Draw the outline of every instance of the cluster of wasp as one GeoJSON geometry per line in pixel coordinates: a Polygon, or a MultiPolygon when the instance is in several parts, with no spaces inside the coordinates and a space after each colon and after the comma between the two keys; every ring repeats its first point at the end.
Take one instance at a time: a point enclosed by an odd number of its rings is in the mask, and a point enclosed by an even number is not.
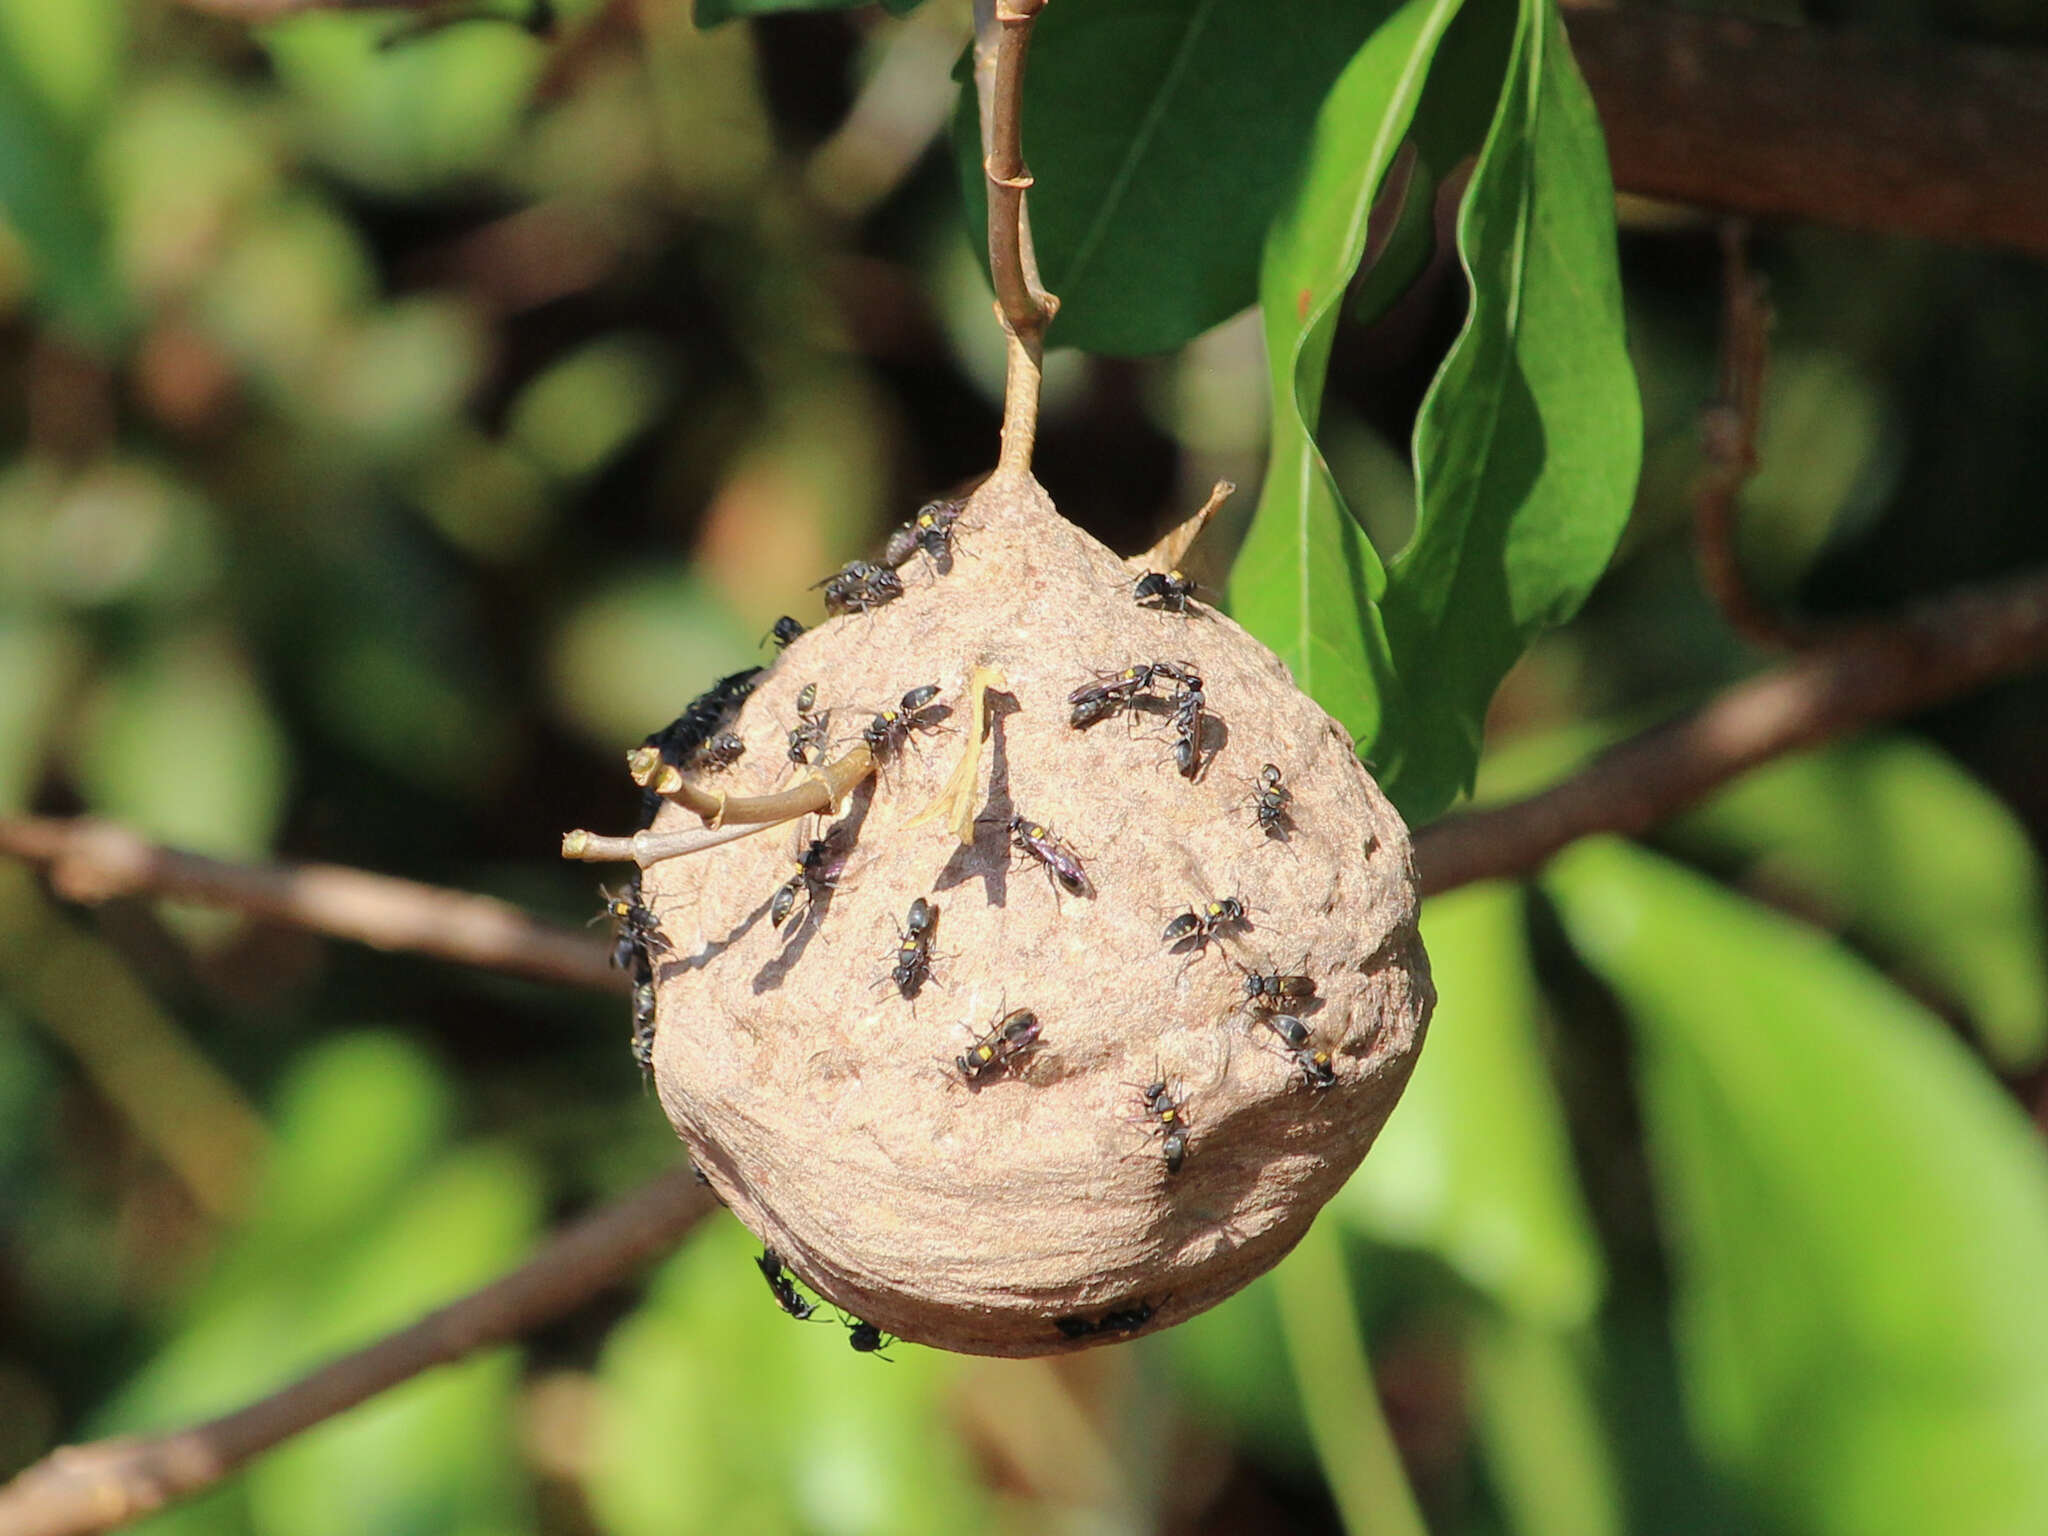
{"type": "MultiPolygon", "coordinates": [[[[1176,770],[1191,781],[1200,777],[1207,762],[1203,732],[1208,705],[1203,680],[1189,661],[1152,660],[1097,675],[1067,695],[1069,728],[1080,731],[1120,715],[1129,723],[1146,714],[1166,720],[1176,770]]],[[[897,568],[920,556],[941,574],[951,568],[961,502],[933,502],[890,536],[881,565],[855,560],[818,584],[830,614],[868,613],[904,594],[897,568]]],[[[1242,1013],[1272,1034],[1309,1089],[1326,1089],[1338,1082],[1331,1058],[1296,1010],[1316,997],[1317,983],[1308,974],[1253,970],[1230,956],[1243,975],[1242,1013]]],[[[746,749],[726,725],[754,688],[758,667],[723,679],[642,746],[657,748],[665,762],[702,771],[728,766],[746,749]]],[[[613,960],[633,977],[634,1057],[646,1071],[652,1062],[654,957],[670,950],[654,914],[640,902],[637,876],[622,892],[604,894],[616,938],[613,960]]],[[[830,832],[798,841],[795,872],[768,898],[767,916],[778,931],[803,911],[796,928],[820,919],[850,857],[830,832]]],[[[970,1090],[1004,1075],[1024,1076],[1041,1041],[1041,1022],[1030,1007],[1005,1010],[954,1059],[953,1066],[970,1090]]],[[[1012,854],[1042,868],[1056,892],[1087,896],[1094,890],[1079,853],[1050,827],[1020,814],[1002,820],[1012,854]]],[[[931,978],[941,908],[927,896],[916,897],[898,928],[898,940],[885,981],[911,1002],[931,978]]],[[[926,683],[875,713],[858,737],[880,761],[904,746],[914,733],[941,729],[940,685],[926,683]]],[[[1179,1174],[1192,1147],[1192,1130],[1184,1100],[1163,1075],[1136,1089],[1140,1123],[1158,1137],[1166,1175],[1179,1174]]],[[[1240,897],[1221,895],[1174,915],[1160,935],[1166,951],[1196,957],[1226,933],[1250,927],[1248,906],[1240,897]]],[[[830,749],[832,710],[818,708],[816,683],[809,683],[796,696],[797,723],[787,731],[787,758],[799,766],[818,762],[830,749]]],[[[1287,836],[1291,795],[1278,764],[1265,763],[1250,790],[1251,824],[1277,840],[1287,836]]],[[[1178,571],[1143,573],[1133,584],[1131,596],[1140,605],[1187,618],[1198,587],[1178,571]]],[[[1153,1304],[1140,1300],[1091,1319],[1076,1315],[1052,1319],[1066,1338],[1137,1332],[1155,1313],[1153,1304]]],[[[756,1262],[778,1304],[792,1317],[809,1321],[816,1310],[777,1251],[769,1247],[756,1262]]],[[[853,1348],[877,1353],[889,1342],[876,1326],[846,1316],[853,1348]]],[[[785,616],[770,631],[779,650],[804,633],[804,625],[785,616]]],[[[643,796],[641,827],[650,826],[661,799],[651,792],[643,796]]]]}

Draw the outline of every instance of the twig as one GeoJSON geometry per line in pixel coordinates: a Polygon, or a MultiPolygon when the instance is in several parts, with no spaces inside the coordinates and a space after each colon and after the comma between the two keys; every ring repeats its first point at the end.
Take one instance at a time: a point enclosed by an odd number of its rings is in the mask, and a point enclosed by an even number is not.
{"type": "Polygon", "coordinates": [[[1045,328],[1059,306],[1039,280],[1024,194],[1033,182],[1023,157],[1021,121],[1024,67],[1033,25],[1046,0],[976,0],[974,64],[987,185],[990,270],[1008,346],[1002,448],[997,475],[1028,476],[1035,444],[1045,328]]]}
{"type": "Polygon", "coordinates": [[[655,747],[638,747],[626,755],[633,782],[675,801],[713,828],[748,823],[780,823],[835,807],[860,781],[875,773],[878,765],[871,749],[864,743],[853,746],[844,756],[817,769],[792,788],[759,797],[736,797],[704,789],[688,781],[674,764],[667,763],[655,747]]]}
{"type": "Polygon", "coordinates": [[[609,968],[604,948],[584,934],[541,921],[500,900],[353,869],[325,864],[233,864],[156,845],[117,825],[85,819],[0,818],[0,853],[45,866],[59,895],[89,904],[134,894],[164,896],[238,910],[262,919],[392,951],[408,952],[530,978],[617,991],[626,986],[623,976],[609,968]]]}
{"type": "Polygon", "coordinates": [[[1616,185],[1623,190],[1749,215],[1799,218],[1846,228],[2048,255],[2048,53],[1951,45],[1917,37],[1889,42],[1843,30],[1786,26],[1673,7],[1568,8],[1566,29],[1604,125],[1616,185]]]}
{"type": "Polygon", "coordinates": [[[539,1253],[511,1273],[354,1353],[341,1357],[240,1410],[187,1429],[157,1436],[114,1439],[55,1451],[0,1488],[0,1532],[7,1536],[70,1536],[109,1529],[209,1487],[250,1459],[312,1426],[432,1368],[514,1339],[572,1310],[672,1247],[714,1207],[713,1197],[682,1168],[559,1232],[539,1253]]]}
{"type": "Polygon", "coordinates": [[[229,19],[254,24],[268,23],[289,15],[319,10],[425,9],[441,0],[182,0],[188,8],[229,19]]]}
{"type": "Polygon", "coordinates": [[[1768,359],[1769,311],[1763,296],[1764,283],[1749,270],[1746,257],[1747,229],[1739,219],[1722,223],[1723,285],[1720,373],[1717,397],[1701,421],[1704,465],[1695,493],[1695,542],[1704,584],[1733,629],[1758,645],[1795,650],[1816,638],[1810,627],[1771,612],[1758,598],[1745,576],[1737,547],[1738,495],[1755,470],[1761,404],[1768,359]]]}
{"type": "Polygon", "coordinates": [[[2048,572],[1957,592],[1885,624],[1868,625],[1830,639],[1778,670],[1736,685],[1688,715],[1620,743],[1553,788],[1507,805],[1448,817],[1417,834],[1415,852],[1424,894],[1439,894],[1480,879],[1526,873],[1578,838],[1601,832],[1641,833],[1745,770],[1781,754],[1814,745],[1910,712],[2048,659],[2048,572]]]}
{"type": "Polygon", "coordinates": [[[1126,563],[1141,571],[1178,569],[1195,543],[1224,502],[1236,491],[1235,483],[1219,479],[1201,508],[1163,535],[1151,548],[1126,563]]]}

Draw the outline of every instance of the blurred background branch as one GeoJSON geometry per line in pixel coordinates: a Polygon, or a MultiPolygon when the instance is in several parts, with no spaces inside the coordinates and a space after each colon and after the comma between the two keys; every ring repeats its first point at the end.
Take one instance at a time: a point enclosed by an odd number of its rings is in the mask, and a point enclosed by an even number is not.
{"type": "Polygon", "coordinates": [[[0,1536],[72,1536],[114,1528],[206,1489],[254,1457],[297,1434],[437,1366],[515,1339],[583,1304],[673,1248],[718,1202],[683,1167],[562,1230],[536,1255],[499,1280],[430,1313],[411,1326],[331,1361],[291,1384],[237,1411],[178,1432],[64,1448],[21,1473],[0,1491],[0,1536]]]}
{"type": "Polygon", "coordinates": [[[236,864],[163,847],[105,821],[0,817],[0,853],[43,866],[58,894],[87,905],[144,893],[226,908],[268,921],[371,946],[536,979],[624,992],[624,978],[608,964],[605,947],[584,934],[543,922],[501,900],[329,864],[236,864]]]}

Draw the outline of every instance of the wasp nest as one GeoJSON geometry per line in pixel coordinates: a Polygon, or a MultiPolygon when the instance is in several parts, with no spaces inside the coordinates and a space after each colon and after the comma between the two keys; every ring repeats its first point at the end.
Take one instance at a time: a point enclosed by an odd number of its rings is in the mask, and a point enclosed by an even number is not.
{"type": "MultiPolygon", "coordinates": [[[[798,1278],[869,1327],[937,1347],[993,1355],[1042,1355],[1173,1323],[1223,1299],[1282,1258],[1366,1152],[1406,1084],[1433,1002],[1406,829],[1330,718],[1295,687],[1275,655],[1170,577],[1142,578],[1058,516],[1035,482],[991,482],[908,555],[900,596],[852,577],[827,594],[846,613],[792,641],[729,725],[745,752],[695,779],[737,797],[785,790],[796,776],[790,733],[810,727],[835,756],[868,734],[882,765],[832,813],[648,869],[642,898],[659,926],[652,1060],[661,1103],[712,1187],[798,1278]]],[[[702,825],[671,804],[656,829],[702,825]]]]}

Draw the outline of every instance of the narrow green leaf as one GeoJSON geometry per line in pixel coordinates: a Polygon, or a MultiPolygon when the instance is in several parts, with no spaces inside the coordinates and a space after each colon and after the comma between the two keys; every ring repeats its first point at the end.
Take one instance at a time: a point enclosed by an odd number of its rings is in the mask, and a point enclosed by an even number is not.
{"type": "Polygon", "coordinates": [[[1233,613],[1286,660],[1297,682],[1358,738],[1378,735],[1384,702],[1395,686],[1376,606],[1386,581],[1379,557],[1343,503],[1312,435],[1320,410],[1325,369],[1344,292],[1364,255],[1368,215],[1417,105],[1437,43],[1457,9],[1458,0],[1409,0],[1380,24],[1349,60],[1317,117],[1301,181],[1272,224],[1260,268],[1259,291],[1274,405],[1272,449],[1259,505],[1229,583],[1233,613]]]}
{"type": "MultiPolygon", "coordinates": [[[[1062,302],[1048,341],[1114,355],[1154,354],[1180,345],[1258,299],[1261,245],[1307,148],[1318,109],[1340,70],[1395,9],[1389,0],[1297,0],[1279,9],[1257,0],[1089,0],[1048,6],[1035,30],[1025,88],[1023,143],[1035,180],[1029,204],[1035,250],[1046,285],[1062,302]]],[[[977,249],[986,205],[971,79],[955,117],[955,146],[977,249]]]]}
{"type": "Polygon", "coordinates": [[[1506,1314],[1476,1318],[1468,1334],[1465,1364],[1483,1456],[1519,1536],[1617,1536],[1624,1528],[1616,1471],[1587,1382],[1585,1366],[1565,1334],[1506,1314]]]}
{"type": "Polygon", "coordinates": [[[1486,883],[1425,904],[1422,928],[1442,1001],[1431,1024],[1430,1037],[1400,1104],[1366,1163],[1331,1208],[1381,1241],[1429,1249],[1510,1313],[1547,1326],[1570,1329],[1590,1323],[1602,1292],[1602,1263],[1573,1168],[1564,1117],[1538,1039],[1538,996],[1523,929],[1523,898],[1519,887],[1486,883]]]}
{"type": "Polygon", "coordinates": [[[1485,710],[1498,681],[1536,632],[1573,614],[1609,558],[1628,515],[1641,451],[1640,405],[1624,342],[1611,187],[1599,124],[1549,0],[1521,0],[1503,95],[1460,212],[1459,243],[1473,297],[1465,328],[1433,385],[1417,420],[1418,532],[1390,567],[1382,606],[1387,644],[1400,680],[1371,748],[1397,803],[1412,820],[1428,820],[1473,783],[1485,710]]]}
{"type": "Polygon", "coordinates": [[[1707,1447],[1796,1530],[1829,1536],[1974,1536],[2048,1529],[2048,1162],[2033,1128],[1941,1023],[1825,937],[1747,903],[1696,875],[1626,845],[1600,840],[1566,854],[1545,879],[1574,945],[1625,1002],[1639,1039],[1642,1104],[1680,1286],[1677,1331],[1688,1403],[1707,1447]]]}
{"type": "Polygon", "coordinates": [[[2026,831],[2004,803],[1945,755],[1911,738],[1894,737],[1849,744],[1768,767],[1746,777],[1683,820],[1674,831],[1679,841],[1744,858],[1757,879],[1830,909],[1876,949],[1960,1003],[1998,1065],[2016,1071],[2038,1064],[2048,1043],[2048,929],[2041,867],[2026,831]]]}
{"type": "Polygon", "coordinates": [[[1330,1224],[1318,1224],[1273,1275],[1273,1286],[1290,1362],[1300,1392],[1304,1416],[1346,1531],[1358,1536],[1427,1536],[1374,1384],[1342,1248],[1330,1224]]]}

